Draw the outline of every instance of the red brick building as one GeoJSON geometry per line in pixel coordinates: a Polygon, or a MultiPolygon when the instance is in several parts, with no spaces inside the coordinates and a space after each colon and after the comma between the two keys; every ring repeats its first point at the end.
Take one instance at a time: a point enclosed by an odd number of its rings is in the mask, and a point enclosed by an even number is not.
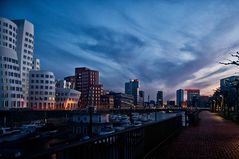
{"type": "Polygon", "coordinates": [[[95,70],[92,70],[88,68],[84,67],[79,67],[81,68],[75,68],[75,89],[81,92],[81,96],[80,105],[83,109],[84,108],[87,106],[94,106],[98,107],[100,104],[100,96],[101,96],[103,91],[102,88],[103,86],[99,84],[99,72],[95,70]]]}
{"type": "Polygon", "coordinates": [[[101,95],[100,104],[99,109],[110,109],[114,108],[114,99],[113,95],[101,95]]]}

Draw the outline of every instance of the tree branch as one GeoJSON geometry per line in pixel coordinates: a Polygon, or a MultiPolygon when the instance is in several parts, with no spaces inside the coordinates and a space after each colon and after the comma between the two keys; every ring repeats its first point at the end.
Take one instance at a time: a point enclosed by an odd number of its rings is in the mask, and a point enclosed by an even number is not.
{"type": "Polygon", "coordinates": [[[238,51],[235,53],[229,54],[233,57],[234,57],[238,58],[236,60],[232,60],[228,59],[227,60],[226,62],[219,62],[220,64],[227,65],[234,65],[239,66],[239,51],[238,51]]]}

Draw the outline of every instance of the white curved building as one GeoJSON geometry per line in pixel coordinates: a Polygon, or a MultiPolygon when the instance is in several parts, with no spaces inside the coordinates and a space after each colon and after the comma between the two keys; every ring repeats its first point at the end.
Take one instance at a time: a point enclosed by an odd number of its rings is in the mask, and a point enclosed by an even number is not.
{"type": "Polygon", "coordinates": [[[24,105],[22,90],[21,78],[20,71],[16,49],[17,38],[17,25],[10,20],[5,18],[0,18],[0,75],[0,109],[19,108],[23,107],[24,105]]]}
{"type": "Polygon", "coordinates": [[[30,22],[24,19],[20,20],[13,20],[13,21],[17,26],[17,46],[16,50],[19,62],[21,75],[23,95],[25,103],[24,102],[24,107],[26,107],[28,103],[28,98],[27,100],[28,95],[29,81],[29,72],[32,68],[33,55],[34,47],[34,25],[30,22]]]}
{"type": "Polygon", "coordinates": [[[44,110],[51,110],[55,109],[55,77],[53,73],[48,71],[40,70],[31,70],[29,73],[29,107],[33,109],[44,110]]]}
{"type": "Polygon", "coordinates": [[[78,109],[78,105],[80,98],[81,92],[78,91],[73,89],[67,88],[56,88],[56,109],[67,110],[74,110],[78,109]]]}

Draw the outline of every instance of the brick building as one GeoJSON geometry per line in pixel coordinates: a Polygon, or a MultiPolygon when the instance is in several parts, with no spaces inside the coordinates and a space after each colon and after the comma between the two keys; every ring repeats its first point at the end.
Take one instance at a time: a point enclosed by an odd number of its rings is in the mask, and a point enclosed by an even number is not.
{"type": "Polygon", "coordinates": [[[75,68],[75,89],[81,92],[80,106],[83,108],[87,107],[88,106],[96,106],[96,109],[100,104],[100,96],[101,96],[103,91],[102,87],[104,87],[100,84],[99,83],[99,72],[95,70],[92,70],[88,68],[84,67],[79,67],[81,68],[75,68]]]}

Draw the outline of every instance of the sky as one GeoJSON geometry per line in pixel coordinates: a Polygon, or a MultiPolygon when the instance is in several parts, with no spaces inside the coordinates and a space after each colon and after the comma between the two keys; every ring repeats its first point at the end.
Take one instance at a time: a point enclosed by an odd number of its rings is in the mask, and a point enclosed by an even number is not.
{"type": "Polygon", "coordinates": [[[219,87],[219,79],[239,73],[237,66],[225,66],[218,63],[230,58],[230,54],[239,50],[239,0],[202,0],[198,1],[186,0],[87,0],[14,0],[0,0],[0,16],[10,19],[26,19],[33,23],[35,31],[34,56],[41,59],[41,69],[53,71],[57,79],[62,79],[66,76],[73,75],[75,67],[87,67],[100,71],[100,82],[104,85],[104,89],[111,90],[118,92],[124,92],[124,83],[131,79],[140,79],[140,89],[145,91],[145,95],[150,95],[151,99],[155,99],[157,90],[163,90],[165,100],[174,99],[176,90],[182,88],[199,88],[202,95],[211,95],[216,88],[219,87]]]}

